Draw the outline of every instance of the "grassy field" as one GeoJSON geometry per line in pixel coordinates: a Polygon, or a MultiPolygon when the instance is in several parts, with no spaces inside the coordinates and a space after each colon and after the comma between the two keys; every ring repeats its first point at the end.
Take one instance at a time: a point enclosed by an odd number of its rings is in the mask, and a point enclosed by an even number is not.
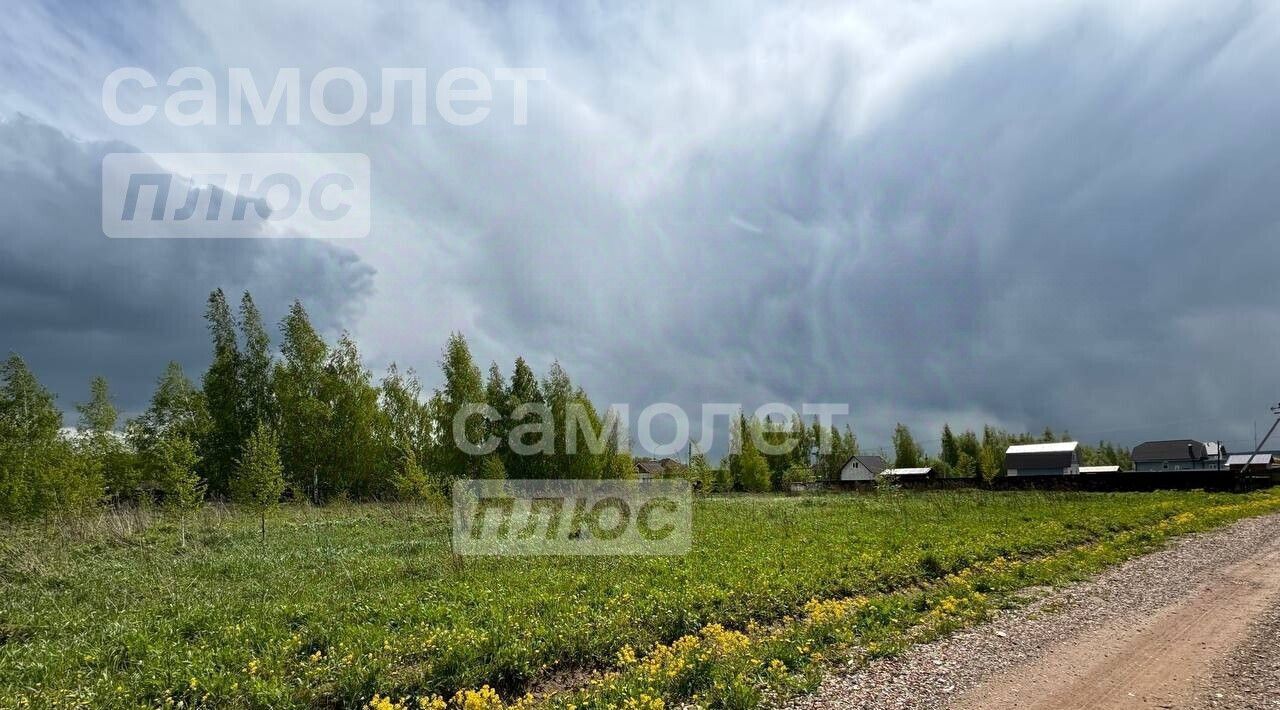
{"type": "Polygon", "coordinates": [[[259,542],[256,517],[209,508],[190,524],[184,549],[173,521],[139,512],[56,525],[0,529],[0,702],[33,707],[362,707],[377,694],[431,707],[467,688],[454,703],[471,709],[498,706],[532,690],[539,694],[522,702],[557,706],[652,707],[691,697],[706,705],[751,706],[765,693],[803,687],[825,660],[852,652],[887,653],[904,643],[970,623],[1026,585],[1062,581],[1159,544],[1166,537],[1280,509],[1280,491],[1241,495],[1182,492],[1104,494],[959,491],[836,496],[708,499],[697,504],[693,553],[673,558],[456,558],[450,553],[448,511],[378,505],[286,509],[269,522],[266,544],[259,542]]]}

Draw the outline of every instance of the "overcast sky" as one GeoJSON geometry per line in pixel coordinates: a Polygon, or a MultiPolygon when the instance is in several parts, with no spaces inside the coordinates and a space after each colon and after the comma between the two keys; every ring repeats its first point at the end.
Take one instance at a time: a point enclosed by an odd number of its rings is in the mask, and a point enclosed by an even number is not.
{"type": "Polygon", "coordinates": [[[21,353],[67,407],[84,397],[92,374],[108,375],[123,411],[140,410],[166,360],[179,359],[197,376],[209,359],[201,312],[209,289],[250,290],[274,323],[292,298],[303,298],[328,334],[350,329],[377,373],[391,360],[417,369],[434,386],[441,347],[451,330],[466,333],[481,364],[524,356],[543,371],[556,357],[599,404],[671,401],[696,410],[700,402],[847,402],[863,444],[883,445],[895,421],[910,424],[931,449],[940,425],[1067,429],[1084,439],[1207,438],[1243,450],[1280,395],[1280,288],[1280,6],[1267,2],[920,2],[754,3],[734,0],[641,11],[639,3],[439,3],[394,11],[349,2],[239,3],[12,3],[0,31],[0,346],[21,353]],[[369,154],[374,184],[371,234],[363,240],[114,240],[103,236],[98,213],[101,155],[129,151],[358,152],[369,154]],[[247,67],[266,85],[281,67],[301,67],[303,79],[328,66],[352,67],[369,80],[374,111],[383,67],[427,67],[430,87],[449,68],[545,67],[547,80],[530,84],[527,126],[513,126],[510,90],[496,87],[493,114],[476,127],[450,126],[430,105],[426,125],[412,125],[407,103],[388,125],[324,126],[304,110],[301,126],[228,126],[222,100],[218,126],[178,127],[162,119],[127,128],[107,120],[101,100],[103,78],[118,67],[141,66],[161,80],[186,65],[208,68],[225,92],[227,67],[247,67]]]}

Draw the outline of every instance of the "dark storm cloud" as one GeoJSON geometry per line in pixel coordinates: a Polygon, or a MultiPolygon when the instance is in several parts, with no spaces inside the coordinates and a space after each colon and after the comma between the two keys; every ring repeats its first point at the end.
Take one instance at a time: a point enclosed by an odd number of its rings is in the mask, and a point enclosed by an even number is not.
{"type": "MultiPolygon", "coordinates": [[[[482,362],[526,356],[541,370],[557,357],[600,403],[674,401],[696,412],[698,402],[848,402],[863,440],[878,447],[898,420],[930,440],[942,423],[1059,429],[1131,443],[1153,436],[1223,438],[1237,448],[1251,442],[1252,420],[1280,395],[1280,375],[1272,361],[1280,340],[1273,272],[1279,256],[1280,100],[1270,88],[1280,54],[1280,9],[1271,3],[948,2],[929,3],[704,3],[673,10],[634,5],[565,9],[530,3],[408,5],[385,11],[336,2],[300,19],[292,9],[268,5],[180,6],[115,24],[29,9],[12,25],[0,59],[16,80],[0,90],[0,109],[49,117],[76,135],[123,136],[147,150],[264,150],[368,153],[376,176],[373,237],[350,245],[377,272],[377,287],[353,329],[376,368],[392,358],[431,377],[447,334],[462,329],[482,362]],[[447,67],[545,66],[548,80],[531,88],[528,126],[511,127],[507,92],[497,89],[494,116],[480,126],[410,125],[403,115],[386,125],[175,128],[161,123],[130,130],[108,125],[98,104],[104,70],[134,62],[163,76],[177,66],[252,66],[262,87],[283,67],[353,66],[374,86],[383,67],[426,66],[432,79],[447,67]]],[[[81,259],[63,223],[97,226],[93,205],[63,200],[62,185],[89,179],[63,166],[88,148],[50,143],[18,173],[39,175],[41,190],[9,191],[4,214],[51,246],[25,249],[3,285],[24,299],[6,312],[25,343],[52,329],[63,341],[42,349],[52,371],[82,372],[69,364],[84,341],[126,373],[131,354],[114,355],[121,333],[157,319],[181,321],[191,359],[204,356],[197,314],[210,284],[308,294],[336,314],[343,290],[367,291],[366,275],[347,253],[313,244],[258,245],[133,242],[97,244],[81,259]],[[167,269],[124,268],[125,255],[148,249],[167,269]],[[83,278],[93,284],[70,310],[57,295],[83,278]],[[296,258],[307,262],[279,277],[276,265],[296,258]],[[106,297],[126,287],[148,297],[106,297]]],[[[157,345],[146,379],[170,352],[157,345]]]]}
{"type": "Polygon", "coordinates": [[[835,59],[818,71],[826,87],[817,98],[762,117],[754,113],[761,87],[726,71],[714,89],[741,103],[663,177],[667,185],[626,210],[606,210],[590,184],[574,190],[564,214],[545,204],[478,236],[477,268],[489,317],[481,323],[510,341],[534,339],[608,395],[639,407],[651,401],[848,401],[857,425],[881,443],[896,420],[927,428],[985,420],[1037,430],[1045,425],[1131,444],[1147,436],[1196,436],[1250,444],[1250,422],[1280,396],[1280,374],[1270,360],[1280,345],[1274,271],[1280,260],[1280,136],[1280,98],[1259,88],[1259,72],[1273,74],[1277,38],[1264,9],[1238,3],[1211,15],[1171,20],[1161,31],[1135,36],[1103,12],[1065,13],[1059,25],[1028,37],[991,44],[910,85],[880,120],[856,132],[858,75],[835,59]],[[478,264],[501,261],[496,254],[516,257],[486,278],[478,264]]]}
{"type": "Polygon", "coordinates": [[[67,408],[84,398],[90,376],[105,374],[117,392],[118,407],[136,412],[150,395],[151,383],[171,358],[184,364],[194,379],[208,360],[209,344],[202,315],[208,291],[221,286],[236,300],[243,289],[249,289],[271,324],[295,297],[303,299],[320,326],[332,329],[351,317],[371,290],[373,271],[350,252],[315,240],[217,240],[107,239],[101,230],[99,189],[102,156],[109,152],[133,152],[130,146],[114,143],[79,143],[50,127],[19,117],[0,125],[0,254],[0,348],[21,354],[67,408]]]}

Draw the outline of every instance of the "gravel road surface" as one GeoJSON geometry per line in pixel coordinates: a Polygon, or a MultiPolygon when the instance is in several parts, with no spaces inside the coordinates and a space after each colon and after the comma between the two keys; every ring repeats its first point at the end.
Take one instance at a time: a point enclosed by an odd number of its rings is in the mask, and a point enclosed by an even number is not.
{"type": "Polygon", "coordinates": [[[992,621],[887,659],[831,675],[814,694],[792,700],[786,707],[810,710],[837,708],[962,708],[968,710],[1094,708],[1280,708],[1280,515],[1243,520],[1227,527],[1177,540],[1166,549],[1127,561],[1089,581],[1054,590],[1026,590],[1036,600],[1022,608],[998,614],[992,621]]]}

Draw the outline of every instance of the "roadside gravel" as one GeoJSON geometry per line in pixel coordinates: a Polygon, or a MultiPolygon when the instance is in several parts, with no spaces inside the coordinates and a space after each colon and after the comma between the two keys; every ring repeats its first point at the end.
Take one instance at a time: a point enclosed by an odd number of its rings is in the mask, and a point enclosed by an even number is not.
{"type": "Polygon", "coordinates": [[[1211,681],[1198,700],[1197,708],[1243,710],[1280,710],[1280,599],[1276,604],[1252,624],[1249,640],[1214,667],[1211,681]]]}
{"type": "MultiPolygon", "coordinates": [[[[1001,612],[991,621],[928,644],[918,646],[895,658],[878,660],[861,667],[853,665],[829,676],[815,693],[788,701],[783,707],[808,710],[859,708],[942,708],[986,680],[1002,676],[1045,655],[1065,641],[1107,627],[1139,623],[1189,597],[1215,579],[1215,573],[1251,559],[1280,540],[1280,515],[1247,519],[1218,530],[1181,538],[1165,549],[1118,564],[1091,580],[1058,589],[1025,589],[1021,595],[1034,600],[1019,609],[1001,612]]],[[[1274,607],[1252,624],[1250,640],[1220,662],[1200,698],[1206,708],[1280,708],[1280,674],[1276,651],[1280,638],[1280,613],[1274,607]]]]}

